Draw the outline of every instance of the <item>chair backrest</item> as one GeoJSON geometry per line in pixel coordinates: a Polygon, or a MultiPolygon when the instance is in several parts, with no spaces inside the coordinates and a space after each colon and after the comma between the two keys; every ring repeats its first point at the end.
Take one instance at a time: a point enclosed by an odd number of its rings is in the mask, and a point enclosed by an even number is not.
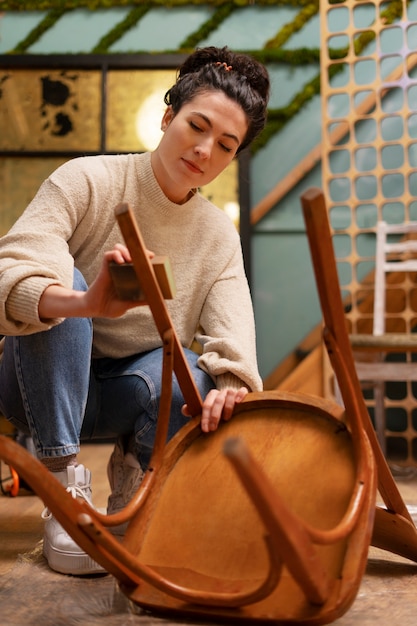
{"type": "Polygon", "coordinates": [[[377,232],[375,262],[375,285],[374,308],[373,335],[381,335],[385,333],[386,286],[386,274],[392,272],[408,272],[412,271],[417,272],[417,258],[409,258],[413,253],[417,253],[417,240],[406,237],[412,233],[417,233],[417,222],[415,221],[399,224],[387,224],[384,220],[377,223],[377,232]],[[397,242],[389,242],[388,235],[397,235],[401,237],[397,242]]]}

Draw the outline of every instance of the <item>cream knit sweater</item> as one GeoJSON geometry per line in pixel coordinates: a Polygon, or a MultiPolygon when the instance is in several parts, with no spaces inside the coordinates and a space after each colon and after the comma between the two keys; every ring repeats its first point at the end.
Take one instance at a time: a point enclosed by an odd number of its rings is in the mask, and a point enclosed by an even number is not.
{"type": "MultiPolygon", "coordinates": [[[[247,281],[244,273],[239,237],[229,217],[197,193],[184,205],[177,205],[166,198],[155,179],[151,165],[150,154],[84,157],[71,160],[56,170],[43,184],[35,197],[7,235],[0,239],[0,333],[6,335],[22,335],[46,330],[63,320],[40,321],[38,314],[38,302],[45,288],[53,283],[72,288],[74,263],[89,285],[98,273],[104,252],[123,240],[114,216],[114,207],[123,200],[132,206],[147,248],[157,254],[169,256],[177,289],[175,299],[166,302],[182,346],[190,347],[199,327],[204,331],[197,337],[203,350],[198,364],[215,379],[217,388],[238,387],[243,383],[253,390],[260,390],[262,385],[257,368],[253,312],[247,281]]],[[[94,356],[119,358],[159,347],[161,341],[148,307],[134,308],[118,319],[94,318],[94,356]]]]}

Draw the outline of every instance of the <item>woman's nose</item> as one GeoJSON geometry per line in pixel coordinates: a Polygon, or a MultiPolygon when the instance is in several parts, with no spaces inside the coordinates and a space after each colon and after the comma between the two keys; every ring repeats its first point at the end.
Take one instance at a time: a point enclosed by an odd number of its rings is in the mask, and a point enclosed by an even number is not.
{"type": "Polygon", "coordinates": [[[195,146],[194,150],[195,152],[200,158],[205,159],[209,158],[212,149],[212,145],[211,141],[205,140],[207,141],[200,141],[198,145],[195,146]]]}

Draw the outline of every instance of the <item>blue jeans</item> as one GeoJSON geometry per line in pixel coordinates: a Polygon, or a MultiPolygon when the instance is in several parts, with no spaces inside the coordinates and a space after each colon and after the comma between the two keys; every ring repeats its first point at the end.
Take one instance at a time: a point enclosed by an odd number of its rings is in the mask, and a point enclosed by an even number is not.
{"type": "MultiPolygon", "coordinates": [[[[31,436],[39,458],[73,455],[79,452],[80,441],[111,438],[121,434],[135,434],[139,462],[145,469],[148,465],[154,442],[161,390],[162,348],[120,359],[107,358],[91,359],[93,331],[91,319],[85,318],[68,318],[48,331],[20,337],[6,337],[4,355],[0,365],[0,410],[17,428],[31,436]]],[[[172,437],[188,420],[181,412],[184,400],[175,375],[173,379],[173,394],[168,438],[172,437]]],[[[197,366],[197,354],[189,350],[184,350],[196,383],[203,399],[215,385],[212,379],[197,366]]],[[[74,289],[85,290],[86,284],[81,274],[75,269],[74,289]]]]}

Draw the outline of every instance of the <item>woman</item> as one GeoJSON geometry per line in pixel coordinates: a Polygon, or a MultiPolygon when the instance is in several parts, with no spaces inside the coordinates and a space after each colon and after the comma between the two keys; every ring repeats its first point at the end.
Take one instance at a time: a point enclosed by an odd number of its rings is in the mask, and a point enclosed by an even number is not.
{"type": "MultiPolygon", "coordinates": [[[[38,457],[74,496],[91,500],[90,472],[77,462],[80,440],[118,436],[108,469],[112,493],[109,499],[109,513],[122,509],[136,489],[149,462],[155,432],[161,381],[161,341],[148,307],[117,299],[109,272],[109,261],[120,263],[131,261],[114,217],[114,207],[123,200],[131,205],[150,253],[170,256],[178,294],[167,305],[204,402],[200,427],[206,432],[216,430],[220,419],[230,419],[234,406],[250,391],[262,389],[256,363],[254,323],[250,296],[244,272],[238,234],[225,214],[199,195],[197,189],[213,180],[264,127],[270,83],[265,68],[250,57],[213,47],[194,51],[181,66],[176,83],[165,95],[167,107],[162,120],[163,138],[154,153],[76,158],[56,170],[44,183],[19,220],[0,242],[0,281],[3,305],[0,314],[0,332],[6,336],[0,370],[0,409],[17,428],[31,435],[38,457]],[[202,344],[199,356],[189,349],[195,337],[202,344]]],[[[45,515],[44,553],[51,568],[64,573],[83,574],[102,570],[78,547],[49,513],[45,515]]],[[[174,380],[169,438],[189,419],[181,392],[174,380]]]]}

